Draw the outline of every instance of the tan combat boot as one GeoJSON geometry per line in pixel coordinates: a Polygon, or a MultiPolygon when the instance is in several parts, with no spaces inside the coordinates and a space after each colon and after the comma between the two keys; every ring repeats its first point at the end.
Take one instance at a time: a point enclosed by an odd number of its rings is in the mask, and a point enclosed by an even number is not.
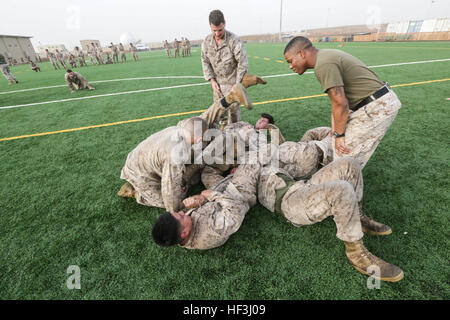
{"type": "Polygon", "coordinates": [[[118,193],[118,196],[122,197],[131,198],[135,198],[136,196],[136,191],[132,185],[128,182],[126,182],[121,188],[118,193]]]}
{"type": "Polygon", "coordinates": [[[239,83],[233,86],[232,89],[229,94],[225,97],[225,101],[229,104],[231,104],[235,102],[239,102],[243,105],[249,110],[253,109],[252,108],[252,104],[250,99],[247,94],[243,85],[239,83]]]}
{"type": "Polygon", "coordinates": [[[258,76],[247,74],[245,74],[241,83],[246,88],[258,84],[266,84],[267,82],[262,78],[258,76]]]}
{"type": "Polygon", "coordinates": [[[388,235],[392,233],[392,229],[387,225],[385,225],[374,220],[362,214],[362,203],[359,203],[360,221],[361,219],[362,231],[365,233],[369,235],[388,235]]]}
{"type": "Polygon", "coordinates": [[[348,242],[344,241],[346,249],[346,253],[347,257],[354,268],[360,272],[367,275],[371,276],[376,279],[384,281],[393,282],[399,281],[403,278],[404,274],[402,270],[398,267],[392,264],[386,262],[377,257],[368,251],[365,247],[362,240],[360,240],[353,242],[348,242]],[[372,274],[367,271],[370,266],[375,266],[379,268],[380,271],[378,275],[376,273],[372,274]]]}

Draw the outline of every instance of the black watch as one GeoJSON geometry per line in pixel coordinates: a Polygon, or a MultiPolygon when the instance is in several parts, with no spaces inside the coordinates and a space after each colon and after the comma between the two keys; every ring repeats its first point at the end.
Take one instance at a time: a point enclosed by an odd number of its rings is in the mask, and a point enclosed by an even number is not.
{"type": "Polygon", "coordinates": [[[335,131],[334,130],[333,136],[337,138],[344,137],[345,136],[345,132],[341,134],[339,134],[335,131]]]}

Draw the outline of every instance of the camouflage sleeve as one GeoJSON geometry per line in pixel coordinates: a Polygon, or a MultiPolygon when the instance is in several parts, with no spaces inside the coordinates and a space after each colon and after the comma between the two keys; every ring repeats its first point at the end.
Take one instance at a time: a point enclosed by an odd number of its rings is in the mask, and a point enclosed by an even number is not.
{"type": "Polygon", "coordinates": [[[305,133],[300,141],[301,142],[306,142],[314,140],[318,140],[319,141],[325,138],[329,135],[331,131],[331,127],[318,127],[309,130],[305,133]]]}
{"type": "Polygon", "coordinates": [[[239,39],[238,39],[233,49],[233,53],[235,58],[238,63],[237,70],[237,74],[236,83],[241,83],[245,74],[248,73],[248,59],[245,47],[244,48],[243,42],[239,39]]]}
{"type": "Polygon", "coordinates": [[[272,142],[277,140],[278,139],[280,145],[285,142],[286,142],[286,140],[282,134],[280,129],[275,125],[273,124],[269,124],[267,128],[269,131],[269,132],[271,139],[272,142]]]}
{"type": "Polygon", "coordinates": [[[206,51],[206,49],[205,40],[202,44],[201,56],[202,64],[203,71],[205,80],[208,81],[211,79],[216,77],[210,61],[208,57],[206,51]]]}
{"type": "Polygon", "coordinates": [[[201,175],[201,180],[204,185],[207,189],[211,189],[213,187],[220,181],[225,177],[222,176],[223,172],[219,168],[211,166],[206,166],[203,171],[201,175]]]}
{"type": "Polygon", "coordinates": [[[237,231],[240,227],[244,218],[250,207],[247,201],[242,201],[238,192],[234,186],[231,183],[223,193],[213,191],[208,198],[209,201],[214,201],[220,204],[221,210],[216,213],[212,222],[211,220],[210,226],[215,233],[227,238],[237,231]],[[234,188],[237,191],[230,191],[234,188]]]}
{"type": "Polygon", "coordinates": [[[68,78],[67,74],[66,73],[65,80],[71,90],[75,90],[73,84],[68,78]]]}
{"type": "Polygon", "coordinates": [[[184,165],[174,165],[167,161],[163,167],[161,183],[161,191],[164,204],[167,211],[171,212],[175,212],[179,210],[183,196],[185,192],[183,184],[183,176],[185,168],[184,165]]]}

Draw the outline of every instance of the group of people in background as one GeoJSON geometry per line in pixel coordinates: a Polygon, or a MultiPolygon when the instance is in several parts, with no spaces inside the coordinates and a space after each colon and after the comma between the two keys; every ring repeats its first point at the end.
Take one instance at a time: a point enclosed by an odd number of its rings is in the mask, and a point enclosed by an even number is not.
{"type": "MultiPolygon", "coordinates": [[[[68,64],[72,68],[82,67],[87,66],[86,59],[86,55],[90,60],[93,65],[97,65],[119,63],[119,53],[121,62],[126,62],[126,50],[123,44],[115,45],[111,42],[108,48],[110,49],[104,52],[102,48],[98,43],[91,42],[91,44],[86,46],[86,54],[78,46],[75,47],[73,52],[64,53],[56,49],[54,53],[45,48],[46,56],[56,70],[61,68],[68,69],[68,64]]],[[[137,53],[137,49],[134,44],[130,43],[130,50],[135,61],[139,60],[137,53]]]]}
{"type": "Polygon", "coordinates": [[[190,41],[186,38],[181,37],[181,41],[178,41],[175,37],[175,39],[172,44],[172,45],[174,49],[174,55],[172,55],[170,43],[166,40],[164,41],[163,45],[166,51],[167,56],[170,58],[175,57],[173,58],[180,57],[180,46],[181,48],[181,56],[184,57],[191,56],[191,46],[190,41]]]}

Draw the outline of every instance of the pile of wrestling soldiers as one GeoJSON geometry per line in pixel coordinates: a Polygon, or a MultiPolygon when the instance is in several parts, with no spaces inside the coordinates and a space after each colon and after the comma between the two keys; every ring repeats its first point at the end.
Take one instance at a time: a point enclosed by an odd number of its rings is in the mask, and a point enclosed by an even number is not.
{"type": "Polygon", "coordinates": [[[215,102],[200,116],[182,120],[175,126],[167,128],[150,136],[129,153],[120,176],[126,182],[119,191],[118,196],[134,198],[139,204],[166,209],[155,222],[152,232],[153,240],[162,247],[176,245],[190,249],[211,249],[223,245],[240,227],[246,214],[258,202],[271,212],[281,214],[296,227],[302,227],[322,221],[329,216],[333,216],[337,231],[336,236],[344,242],[346,255],[352,266],[360,272],[381,280],[395,282],[403,279],[403,270],[373,255],[363,244],[363,235],[387,235],[393,232],[391,228],[364,215],[362,211],[363,181],[362,170],[396,116],[401,104],[394,92],[357,58],[339,50],[316,49],[306,37],[295,37],[286,46],[284,56],[293,71],[301,75],[308,69],[313,69],[323,89],[329,96],[332,108],[331,127],[319,127],[307,131],[299,141],[286,141],[271,114],[263,113],[255,125],[242,121],[240,111],[242,105],[251,111],[252,104],[246,90],[250,86],[267,83],[260,77],[248,74],[248,60],[242,41],[234,34],[226,30],[223,14],[217,9],[210,13],[209,20],[212,33],[202,43],[202,62],[205,79],[211,82],[215,102]],[[188,189],[201,182],[205,188],[200,194],[187,197],[188,189]],[[379,272],[372,276],[374,266],[379,272]]]}

